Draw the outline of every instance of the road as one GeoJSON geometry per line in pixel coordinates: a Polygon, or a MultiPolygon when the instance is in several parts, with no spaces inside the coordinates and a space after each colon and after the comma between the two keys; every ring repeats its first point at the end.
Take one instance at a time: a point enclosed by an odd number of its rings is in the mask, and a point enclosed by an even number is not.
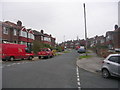
{"type": "Polygon", "coordinates": [[[76,63],[76,58],[80,55],[74,50],[69,53],[66,53],[62,55],[56,56],[54,58],[37,60],[33,61],[26,61],[28,60],[23,61],[5,62],[3,63],[2,72],[3,77],[2,78],[2,84],[3,88],[71,88],[75,89],[82,88],[117,88],[118,86],[119,81],[115,78],[109,79],[105,79],[101,77],[100,73],[96,74],[97,73],[92,73],[84,70],[80,68],[77,68],[76,63]]]}
{"type": "Polygon", "coordinates": [[[100,73],[101,72],[96,73],[98,74],[90,72],[83,69],[79,68],[80,78],[81,84],[81,88],[98,88],[96,89],[100,88],[107,89],[112,90],[110,89],[114,90],[120,88],[120,78],[114,77],[112,77],[108,79],[103,78],[100,73]]]}
{"type": "Polygon", "coordinates": [[[69,53],[67,53],[63,55],[57,56],[53,58],[47,59],[38,60],[34,61],[29,61],[21,62],[17,61],[17,63],[8,62],[4,64],[3,65],[3,88],[77,88],[76,64],[76,58],[78,55],[77,53],[73,52],[69,53]]]}

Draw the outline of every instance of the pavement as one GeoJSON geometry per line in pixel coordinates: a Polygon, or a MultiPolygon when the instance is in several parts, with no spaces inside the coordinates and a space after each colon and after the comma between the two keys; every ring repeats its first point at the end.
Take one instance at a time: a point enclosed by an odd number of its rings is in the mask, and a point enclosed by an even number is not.
{"type": "MultiPolygon", "coordinates": [[[[87,54],[90,55],[91,55],[93,56],[89,58],[77,59],[77,63],[76,61],[77,65],[78,66],[83,69],[94,73],[97,73],[101,71],[102,62],[104,59],[105,58],[98,57],[94,52],[90,51],[91,52],[87,54]]],[[[82,55],[86,55],[84,54],[79,54],[82,55]]]]}

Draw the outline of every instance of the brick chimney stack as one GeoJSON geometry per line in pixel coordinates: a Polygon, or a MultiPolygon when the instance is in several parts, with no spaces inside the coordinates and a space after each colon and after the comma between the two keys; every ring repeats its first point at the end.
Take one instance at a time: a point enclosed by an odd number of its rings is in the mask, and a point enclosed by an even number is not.
{"type": "Polygon", "coordinates": [[[17,25],[22,27],[22,22],[18,20],[17,23],[17,25]]]}
{"type": "Polygon", "coordinates": [[[118,25],[115,25],[114,28],[115,30],[118,29],[118,25]]]}
{"type": "Polygon", "coordinates": [[[44,32],[42,29],[41,31],[42,35],[44,32]]]}

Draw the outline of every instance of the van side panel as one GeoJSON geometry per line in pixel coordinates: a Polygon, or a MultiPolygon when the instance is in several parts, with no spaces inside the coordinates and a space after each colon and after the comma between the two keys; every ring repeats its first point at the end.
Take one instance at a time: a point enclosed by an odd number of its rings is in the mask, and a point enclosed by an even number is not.
{"type": "Polygon", "coordinates": [[[16,60],[17,59],[24,58],[26,53],[25,54],[25,50],[26,46],[25,45],[11,44],[3,44],[2,51],[2,52],[5,56],[7,58],[11,57],[9,56],[14,56],[16,60]]]}

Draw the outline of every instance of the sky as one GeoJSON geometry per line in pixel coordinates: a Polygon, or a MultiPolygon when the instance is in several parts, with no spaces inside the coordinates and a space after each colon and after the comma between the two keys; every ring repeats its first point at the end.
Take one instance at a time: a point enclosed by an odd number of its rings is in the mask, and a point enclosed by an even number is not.
{"type": "Polygon", "coordinates": [[[31,29],[40,31],[41,29],[44,30],[45,33],[52,34],[52,36],[56,38],[56,42],[59,43],[65,40],[65,41],[70,40],[76,40],[78,36],[80,40],[85,38],[85,35],[84,30],[85,32],[84,26],[85,28],[84,21],[84,11],[83,4],[85,1],[86,6],[86,10],[87,26],[87,37],[90,38],[95,36],[98,35],[98,36],[103,35],[108,31],[110,31],[114,30],[114,25],[117,24],[118,24],[118,1],[120,0],[97,0],[93,1],[87,0],[82,1],[82,0],[37,0],[1,0],[0,7],[0,12],[2,13],[0,16],[0,21],[10,21],[15,23],[19,20],[21,20],[26,28],[31,28],[31,29]]]}

